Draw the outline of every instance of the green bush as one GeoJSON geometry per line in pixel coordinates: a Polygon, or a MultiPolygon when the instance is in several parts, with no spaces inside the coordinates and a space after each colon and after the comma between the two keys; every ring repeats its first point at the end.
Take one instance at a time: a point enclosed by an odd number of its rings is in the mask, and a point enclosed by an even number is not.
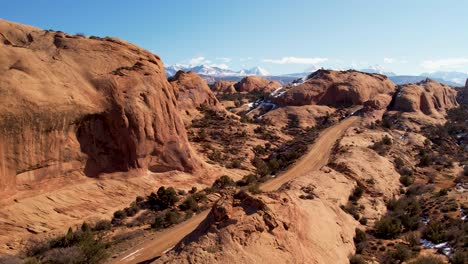
{"type": "Polygon", "coordinates": [[[195,197],[191,196],[187,198],[179,205],[179,208],[183,211],[191,210],[191,211],[195,212],[199,211],[199,207],[197,201],[193,198],[195,197]]]}
{"type": "Polygon", "coordinates": [[[455,253],[451,256],[450,260],[450,263],[455,264],[464,264],[468,263],[468,250],[467,252],[465,248],[465,251],[459,250],[455,251],[455,253]]]}
{"type": "Polygon", "coordinates": [[[405,261],[406,261],[412,257],[412,253],[411,249],[407,246],[403,244],[397,244],[394,250],[390,251],[385,255],[383,259],[382,264],[386,264],[401,263],[405,261]]]}
{"type": "Polygon", "coordinates": [[[352,264],[366,264],[366,262],[363,258],[362,256],[357,254],[358,255],[354,255],[349,258],[349,263],[352,264]]]}
{"type": "Polygon", "coordinates": [[[249,185],[248,191],[252,193],[253,194],[258,194],[262,193],[262,189],[261,191],[259,184],[254,184],[250,186],[249,185]]]}
{"type": "Polygon", "coordinates": [[[226,175],[224,175],[219,178],[213,183],[212,188],[216,190],[221,190],[231,186],[234,186],[235,184],[233,180],[228,176],[226,175]]]}
{"type": "Polygon", "coordinates": [[[430,241],[435,243],[439,243],[444,242],[445,238],[445,230],[446,230],[445,226],[441,222],[435,221],[430,221],[428,225],[424,228],[423,232],[422,237],[430,241]]]}
{"type": "Polygon", "coordinates": [[[151,193],[147,200],[147,202],[150,208],[157,211],[166,209],[175,205],[175,204],[179,199],[177,193],[175,189],[171,187],[166,188],[162,185],[157,191],[157,193],[151,193]]]}
{"type": "Polygon", "coordinates": [[[358,201],[362,196],[364,192],[364,189],[360,186],[359,185],[355,187],[352,193],[349,197],[349,201],[358,201]]]}
{"type": "Polygon", "coordinates": [[[404,185],[406,187],[407,187],[413,184],[415,180],[414,177],[405,175],[402,175],[400,178],[400,183],[404,185]]]}
{"type": "Polygon", "coordinates": [[[378,220],[375,224],[375,234],[378,238],[391,239],[395,238],[397,235],[401,233],[402,229],[401,221],[399,219],[389,216],[385,216],[378,220]]]}
{"type": "Polygon", "coordinates": [[[357,228],[355,230],[355,235],[353,239],[354,243],[356,243],[356,244],[361,242],[365,242],[367,240],[367,236],[365,232],[357,228]]]}
{"type": "Polygon", "coordinates": [[[106,231],[111,229],[112,227],[112,225],[110,221],[108,220],[100,220],[96,222],[93,228],[94,231],[106,231]]]}

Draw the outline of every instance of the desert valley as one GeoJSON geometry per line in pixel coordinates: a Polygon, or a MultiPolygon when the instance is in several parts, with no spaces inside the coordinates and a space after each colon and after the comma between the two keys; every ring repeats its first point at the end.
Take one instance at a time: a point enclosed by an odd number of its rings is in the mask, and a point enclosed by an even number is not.
{"type": "Polygon", "coordinates": [[[0,19],[0,263],[355,263],[468,263],[468,83],[459,85],[430,78],[397,82],[386,74],[350,69],[315,69],[300,76],[274,76],[259,69],[214,75],[209,72],[166,67],[157,50],[149,51],[119,38],[91,36],[44,29],[0,19]]]}

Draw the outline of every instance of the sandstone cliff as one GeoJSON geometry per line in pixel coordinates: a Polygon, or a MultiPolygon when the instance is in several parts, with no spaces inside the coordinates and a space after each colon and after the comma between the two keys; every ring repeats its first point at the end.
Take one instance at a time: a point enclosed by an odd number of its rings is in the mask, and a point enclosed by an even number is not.
{"type": "Polygon", "coordinates": [[[221,106],[217,99],[205,81],[199,75],[194,72],[187,72],[179,71],[174,77],[169,80],[176,92],[179,112],[183,119],[187,124],[196,116],[199,114],[197,108],[203,105],[215,108],[220,108],[221,106]]]}
{"type": "Polygon", "coordinates": [[[396,88],[395,84],[389,80],[386,76],[375,74],[364,73],[352,70],[344,71],[318,70],[309,76],[307,80],[301,84],[285,87],[285,91],[274,97],[274,101],[282,106],[289,105],[293,105],[298,106],[315,104],[333,106],[339,106],[360,105],[380,94],[388,95],[389,96],[393,94],[396,88]]]}
{"type": "Polygon", "coordinates": [[[394,103],[390,110],[393,110],[403,112],[419,112],[429,116],[438,117],[442,117],[446,110],[457,106],[458,104],[456,100],[456,91],[450,87],[429,79],[415,84],[409,84],[401,86],[394,99],[394,103]]]}
{"type": "Polygon", "coordinates": [[[282,86],[278,81],[270,81],[261,77],[255,76],[249,76],[244,78],[239,82],[235,85],[235,89],[239,92],[247,92],[260,91],[264,92],[269,93],[282,86]]]}
{"type": "Polygon", "coordinates": [[[177,92],[166,80],[163,65],[160,58],[138,47],[114,38],[105,38],[73,36],[60,32],[48,31],[0,20],[0,108],[0,191],[24,184],[31,184],[45,178],[52,178],[73,173],[83,173],[93,177],[106,172],[125,171],[140,168],[155,171],[179,170],[190,171],[195,167],[189,148],[185,130],[177,112],[177,92]]]}
{"type": "Polygon", "coordinates": [[[235,81],[231,81],[222,80],[215,82],[213,85],[213,91],[217,93],[235,93],[236,91],[235,87],[233,86],[237,83],[235,81]]]}

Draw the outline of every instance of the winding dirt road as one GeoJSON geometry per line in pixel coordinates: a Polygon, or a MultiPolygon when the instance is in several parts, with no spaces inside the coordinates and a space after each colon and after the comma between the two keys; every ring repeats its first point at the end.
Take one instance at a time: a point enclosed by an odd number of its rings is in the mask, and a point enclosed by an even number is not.
{"type": "MultiPolygon", "coordinates": [[[[327,164],[335,143],[351,125],[360,118],[356,116],[352,116],[337,124],[324,130],[310,148],[309,152],[298,160],[290,169],[283,173],[261,185],[261,189],[265,191],[273,191],[278,189],[285,183],[291,180],[311,171],[319,169],[327,164]]],[[[207,217],[209,210],[203,212],[180,224],[171,228],[155,234],[147,238],[138,245],[127,250],[118,257],[111,261],[111,263],[123,263],[128,264],[149,263],[156,259],[174,246],[187,235],[189,234],[207,217]]]]}
{"type": "Polygon", "coordinates": [[[335,143],[351,125],[360,118],[356,116],[352,116],[339,123],[324,130],[310,148],[308,153],[300,158],[297,162],[293,164],[291,168],[279,175],[277,177],[266,182],[261,185],[261,189],[264,191],[273,191],[278,189],[285,183],[293,179],[301,176],[311,171],[318,170],[327,164],[335,143]]]}

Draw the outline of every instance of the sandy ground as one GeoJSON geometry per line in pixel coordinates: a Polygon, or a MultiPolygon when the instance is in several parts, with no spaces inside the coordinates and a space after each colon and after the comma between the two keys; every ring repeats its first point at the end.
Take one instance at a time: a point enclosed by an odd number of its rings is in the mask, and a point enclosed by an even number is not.
{"type": "MultiPolygon", "coordinates": [[[[318,139],[311,147],[309,152],[293,165],[293,167],[284,173],[262,185],[261,189],[265,191],[273,191],[277,189],[287,182],[315,170],[317,170],[327,164],[329,158],[335,143],[351,125],[361,118],[353,116],[336,125],[328,128],[322,132],[318,139]]],[[[154,234],[138,245],[124,252],[109,263],[125,263],[127,264],[140,263],[157,259],[157,257],[169,250],[187,235],[191,233],[206,217],[210,210],[204,212],[177,226],[159,233],[154,234]]]]}

